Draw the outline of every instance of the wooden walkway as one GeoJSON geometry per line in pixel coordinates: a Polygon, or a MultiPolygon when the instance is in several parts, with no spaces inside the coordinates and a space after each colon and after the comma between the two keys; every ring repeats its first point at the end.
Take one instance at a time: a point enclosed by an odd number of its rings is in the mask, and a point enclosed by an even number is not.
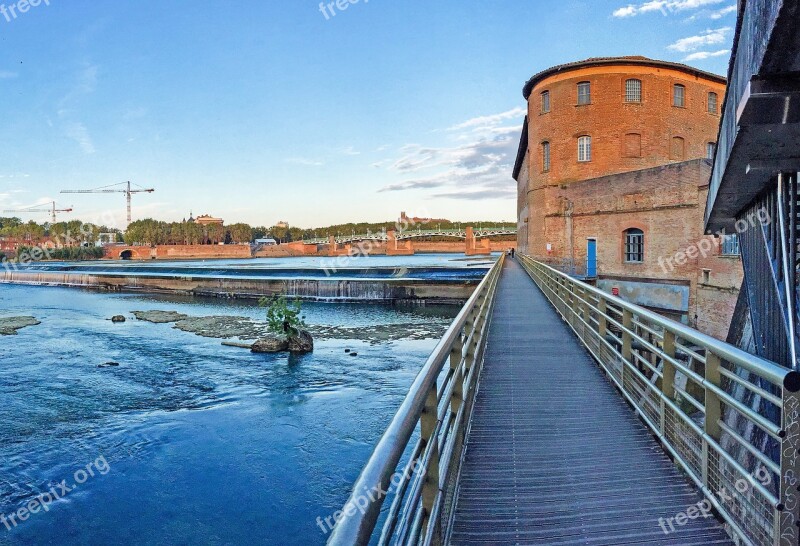
{"type": "Polygon", "coordinates": [[[702,501],[700,494],[675,467],[642,422],[636,416],[524,270],[514,260],[507,260],[501,279],[489,335],[484,366],[477,395],[459,487],[451,544],[638,545],[679,544],[683,546],[733,544],[714,517],[692,519],[680,527],[674,518],[702,501]]]}

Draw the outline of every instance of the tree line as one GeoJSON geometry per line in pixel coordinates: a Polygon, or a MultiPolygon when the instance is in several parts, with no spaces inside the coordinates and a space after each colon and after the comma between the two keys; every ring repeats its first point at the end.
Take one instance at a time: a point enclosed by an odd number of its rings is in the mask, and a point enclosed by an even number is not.
{"type": "Polygon", "coordinates": [[[0,217],[0,237],[17,239],[22,241],[37,242],[48,237],[66,246],[77,246],[81,243],[93,244],[99,241],[101,233],[113,233],[115,238],[121,242],[121,234],[120,230],[83,222],[79,220],[73,220],[66,222],[49,223],[39,224],[33,221],[24,222],[16,217],[0,217]]]}
{"type": "Polygon", "coordinates": [[[115,233],[116,242],[151,246],[156,245],[246,244],[262,238],[273,238],[279,243],[355,234],[378,233],[391,230],[411,230],[454,229],[469,226],[500,227],[515,228],[516,224],[512,222],[472,221],[458,222],[440,221],[410,225],[393,222],[370,223],[366,222],[340,224],[316,228],[251,226],[245,223],[237,223],[225,226],[217,224],[203,225],[192,222],[166,222],[153,219],[145,219],[132,222],[124,233],[119,230],[73,220],[65,222],[38,224],[33,221],[23,222],[18,218],[0,218],[0,237],[11,237],[34,244],[46,237],[52,237],[56,243],[67,247],[93,245],[99,240],[99,233],[115,233]]]}

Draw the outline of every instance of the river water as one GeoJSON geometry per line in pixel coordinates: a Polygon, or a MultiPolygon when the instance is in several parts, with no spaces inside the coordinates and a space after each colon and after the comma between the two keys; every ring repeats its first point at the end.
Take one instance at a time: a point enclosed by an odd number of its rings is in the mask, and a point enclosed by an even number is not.
{"type": "Polygon", "coordinates": [[[129,313],[136,310],[170,310],[194,316],[235,315],[260,320],[264,312],[253,302],[171,296],[96,292],[66,288],[0,285],[0,316],[32,315],[42,323],[0,339],[0,513],[0,544],[256,544],[305,545],[324,544],[326,536],[317,523],[343,506],[350,488],[426,358],[459,309],[452,306],[398,307],[370,304],[303,304],[307,322],[340,333],[317,341],[315,353],[303,356],[258,355],[161,324],[137,321],[129,313]],[[62,497],[44,509],[32,499],[48,500],[47,495],[62,497]],[[108,318],[121,313],[129,318],[125,324],[112,324],[108,318]],[[18,511],[26,506],[33,511],[22,521],[18,511]]]}

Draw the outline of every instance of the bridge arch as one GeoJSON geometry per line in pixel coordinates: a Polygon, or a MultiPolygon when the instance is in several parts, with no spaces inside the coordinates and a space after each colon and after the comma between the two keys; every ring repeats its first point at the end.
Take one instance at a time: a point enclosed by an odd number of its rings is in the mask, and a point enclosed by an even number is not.
{"type": "Polygon", "coordinates": [[[124,249],[120,254],[120,259],[123,260],[132,260],[133,258],[133,250],[131,249],[124,249]]]}

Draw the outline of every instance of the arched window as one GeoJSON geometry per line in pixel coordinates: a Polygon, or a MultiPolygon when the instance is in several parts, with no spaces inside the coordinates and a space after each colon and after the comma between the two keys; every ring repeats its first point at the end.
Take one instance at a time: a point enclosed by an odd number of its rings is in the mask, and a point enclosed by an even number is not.
{"type": "Polygon", "coordinates": [[[587,105],[591,103],[591,82],[582,82],[577,84],[578,94],[578,105],[587,105]]]}
{"type": "Polygon", "coordinates": [[[550,142],[544,141],[542,144],[542,171],[547,173],[550,169],[551,163],[551,155],[550,142]]]}
{"type": "Polygon", "coordinates": [[[715,155],[716,147],[716,143],[710,141],[707,145],[707,159],[713,160],[715,155]]]}
{"type": "Polygon", "coordinates": [[[625,263],[642,263],[644,260],[644,233],[641,229],[635,228],[630,228],[624,232],[625,239],[624,254],[625,263]]]}
{"type": "Polygon", "coordinates": [[[590,136],[583,136],[578,138],[578,162],[590,162],[592,158],[592,140],[590,136]]]}
{"type": "Polygon", "coordinates": [[[675,84],[673,91],[673,106],[678,107],[685,107],[685,86],[679,84],[675,84]]]}
{"type": "Polygon", "coordinates": [[[708,112],[712,114],[718,114],[718,97],[717,93],[713,92],[708,92],[708,112]]]}
{"type": "Polygon", "coordinates": [[[623,157],[630,158],[637,158],[641,157],[641,135],[636,133],[630,133],[625,135],[623,153],[623,157]]]}
{"type": "Polygon", "coordinates": [[[641,103],[642,99],[642,81],[637,79],[629,79],[626,81],[625,92],[625,102],[630,103],[641,103]]]}
{"type": "Polygon", "coordinates": [[[541,113],[550,113],[550,91],[543,91],[541,94],[541,113]]]}
{"type": "Polygon", "coordinates": [[[677,136],[672,138],[670,154],[671,159],[681,161],[685,158],[685,140],[681,137],[677,136]]]}

